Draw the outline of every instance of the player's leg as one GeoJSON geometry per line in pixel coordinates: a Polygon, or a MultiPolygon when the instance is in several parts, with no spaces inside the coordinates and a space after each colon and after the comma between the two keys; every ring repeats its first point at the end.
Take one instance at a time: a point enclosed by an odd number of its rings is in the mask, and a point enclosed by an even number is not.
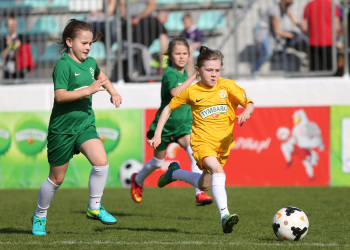
{"type": "Polygon", "coordinates": [[[73,156],[74,152],[74,144],[76,139],[76,135],[64,135],[56,134],[49,132],[48,137],[47,151],[48,161],[50,165],[50,171],[49,176],[43,183],[40,188],[38,198],[37,208],[32,219],[33,228],[32,229],[33,234],[38,235],[46,235],[45,225],[46,227],[46,221],[47,211],[54,196],[57,190],[63,182],[68,166],[70,160],[73,156]]]}
{"type": "Polygon", "coordinates": [[[154,152],[154,157],[145,164],[139,173],[135,173],[132,175],[131,182],[131,195],[133,200],[137,203],[141,203],[142,201],[143,185],[144,181],[150,174],[163,165],[166,154],[166,149],[164,150],[159,151],[155,149],[154,152]]]}
{"type": "MultiPolygon", "coordinates": [[[[180,180],[185,182],[193,186],[202,190],[202,191],[206,191],[210,188],[206,189],[201,189],[199,186],[199,181],[202,175],[203,174],[190,172],[191,171],[182,170],[177,162],[172,162],[169,166],[167,171],[159,178],[158,183],[158,187],[162,188],[163,187],[173,182],[173,181],[180,180]]],[[[193,154],[193,156],[198,164],[202,162],[202,155],[213,154],[217,154],[214,152],[209,148],[205,145],[201,145],[197,147],[196,146],[196,150],[193,154]]]]}
{"type": "Polygon", "coordinates": [[[227,200],[227,195],[225,187],[226,176],[224,171],[220,163],[216,157],[210,156],[203,159],[204,167],[209,170],[212,174],[212,191],[214,199],[217,205],[222,223],[223,233],[231,233],[233,230],[233,226],[238,223],[238,216],[235,214],[230,214],[228,209],[227,200]]]}
{"type": "Polygon", "coordinates": [[[37,208],[32,218],[32,233],[35,235],[46,235],[46,223],[47,211],[54,196],[56,192],[62,183],[64,179],[68,166],[69,162],[68,162],[60,166],[56,166],[50,165],[50,171],[49,176],[42,184],[39,190],[37,208]]]}
{"type": "MultiPolygon", "coordinates": [[[[176,139],[178,140],[177,141],[181,147],[185,149],[189,157],[191,166],[191,170],[193,173],[197,173],[202,174],[203,171],[198,168],[196,161],[193,156],[192,154],[193,152],[191,147],[190,146],[190,134],[185,134],[176,139]]],[[[198,188],[195,188],[196,196],[196,206],[202,206],[211,204],[213,200],[208,194],[202,191],[198,188]]]]}
{"type": "MultiPolygon", "coordinates": [[[[104,209],[104,207],[100,204],[107,178],[109,165],[106,153],[102,143],[100,139],[94,138],[84,141],[79,147],[79,151],[84,154],[89,161],[92,165],[92,168],[89,179],[89,203],[87,209],[87,218],[96,220],[100,220],[104,224],[112,225],[117,223],[116,219],[104,209]]],[[[87,138],[86,136],[82,136],[82,138],[87,138]]]]}

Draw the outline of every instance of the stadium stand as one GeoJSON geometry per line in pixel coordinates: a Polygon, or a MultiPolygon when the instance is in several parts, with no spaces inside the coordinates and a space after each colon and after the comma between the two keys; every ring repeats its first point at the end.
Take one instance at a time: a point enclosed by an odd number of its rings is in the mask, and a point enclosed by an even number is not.
{"type": "MultiPolygon", "coordinates": [[[[190,11],[197,26],[204,34],[204,42],[208,47],[218,49],[225,54],[224,65],[231,70],[225,70],[225,76],[237,78],[251,78],[251,66],[259,54],[259,49],[253,41],[253,29],[261,13],[276,0],[256,1],[258,0],[157,0],[158,11],[168,11],[168,16],[165,25],[168,32],[169,39],[180,35],[183,28],[182,16],[185,11],[190,11]]],[[[22,82],[46,82],[51,80],[50,76],[46,78],[47,74],[41,75],[41,68],[48,69],[60,56],[53,46],[65,25],[70,18],[85,20],[92,9],[101,9],[104,1],[83,0],[0,0],[0,40],[2,44],[7,33],[6,24],[6,18],[12,14],[16,16],[18,23],[17,34],[26,34],[32,45],[32,52],[34,60],[38,62],[36,73],[32,73],[22,82]]],[[[107,73],[111,75],[117,60],[125,60],[129,63],[122,63],[123,67],[133,67],[140,64],[134,62],[135,56],[128,57],[128,50],[134,48],[129,39],[123,40],[120,33],[116,43],[109,41],[102,43],[98,42],[92,46],[91,55],[101,62],[107,73]],[[116,56],[120,52],[121,57],[116,56]],[[118,47],[117,44],[124,44],[118,47]]],[[[277,48],[274,55],[269,62],[265,63],[261,70],[261,77],[304,76],[324,75],[324,72],[310,72],[306,63],[302,67],[293,54],[280,55],[281,48],[277,48]]],[[[291,9],[298,19],[302,20],[303,9],[309,0],[294,1],[291,9]]],[[[138,81],[160,80],[160,75],[147,75],[143,76],[139,74],[137,78],[131,80],[138,81]]],[[[116,16],[117,29],[125,31],[126,28],[117,7],[116,16]]],[[[159,41],[155,40],[148,48],[151,55],[159,54],[159,41]]],[[[289,22],[284,20],[281,24],[284,29],[288,29],[292,27],[289,22]]],[[[338,55],[346,54],[348,49],[337,49],[338,55]]],[[[132,72],[136,69],[130,70],[126,69],[122,72],[132,72]]],[[[343,3],[344,12],[345,14],[347,5],[343,3]]],[[[2,70],[2,64],[0,59],[0,73],[2,70]]],[[[342,32],[347,36],[347,30],[342,32]]],[[[343,38],[337,36],[337,41],[343,38]]],[[[347,48],[346,43],[343,48],[347,48]]]]}

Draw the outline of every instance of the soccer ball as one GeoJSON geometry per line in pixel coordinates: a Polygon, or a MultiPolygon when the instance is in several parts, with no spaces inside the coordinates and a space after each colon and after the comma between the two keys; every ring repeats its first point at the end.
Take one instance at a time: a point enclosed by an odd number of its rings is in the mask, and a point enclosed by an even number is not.
{"type": "Polygon", "coordinates": [[[303,211],[298,208],[294,207],[286,207],[281,209],[277,212],[273,218],[273,221],[272,225],[274,232],[278,239],[288,241],[297,241],[301,239],[306,236],[309,227],[309,223],[308,219],[306,215],[303,211]]]}
{"type": "Polygon", "coordinates": [[[119,171],[119,179],[123,187],[131,187],[131,177],[133,173],[137,173],[141,170],[143,166],[142,163],[134,159],[129,159],[127,160],[121,164],[119,171]]]}

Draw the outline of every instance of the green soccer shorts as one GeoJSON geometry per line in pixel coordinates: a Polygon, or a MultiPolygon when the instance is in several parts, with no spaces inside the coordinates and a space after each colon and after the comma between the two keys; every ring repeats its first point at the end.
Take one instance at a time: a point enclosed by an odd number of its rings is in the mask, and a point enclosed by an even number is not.
{"type": "Polygon", "coordinates": [[[72,159],[74,154],[80,154],[79,148],[83,143],[91,139],[100,139],[97,133],[95,126],[91,126],[77,134],[69,135],[71,134],[57,134],[49,132],[48,137],[47,151],[48,161],[50,165],[56,166],[60,166],[68,162],[72,159]]]}
{"type": "MultiPolygon", "coordinates": [[[[166,150],[169,144],[177,141],[176,140],[176,139],[183,135],[190,134],[191,134],[191,124],[185,124],[178,126],[176,130],[163,129],[161,137],[161,143],[156,149],[157,151],[161,151],[166,150]]],[[[147,133],[147,137],[148,139],[152,139],[154,136],[155,131],[151,130],[150,129],[147,133]]]]}

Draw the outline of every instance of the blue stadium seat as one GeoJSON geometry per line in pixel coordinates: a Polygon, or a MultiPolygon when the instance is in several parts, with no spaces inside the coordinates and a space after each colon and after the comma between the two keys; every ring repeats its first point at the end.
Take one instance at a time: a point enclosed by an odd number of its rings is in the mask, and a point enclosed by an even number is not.
{"type": "Polygon", "coordinates": [[[212,0],[213,3],[231,3],[235,1],[236,0],[212,0]]]}
{"type": "Polygon", "coordinates": [[[155,39],[149,47],[149,51],[151,54],[155,54],[160,52],[160,41],[159,39],[155,39]]]}
{"type": "Polygon", "coordinates": [[[34,9],[39,8],[46,8],[48,4],[49,1],[47,0],[23,0],[23,4],[27,6],[29,6],[34,9]]]}
{"type": "Polygon", "coordinates": [[[47,5],[47,8],[54,9],[60,9],[65,8],[63,9],[68,9],[70,4],[70,0],[51,0],[53,1],[49,1],[47,5]]]}
{"type": "Polygon", "coordinates": [[[157,0],[156,3],[157,1],[157,5],[173,5],[178,3],[178,0],[157,0]]]}
{"type": "MultiPolygon", "coordinates": [[[[27,32],[26,23],[23,17],[17,17],[17,33],[20,34],[25,34],[27,32]]],[[[6,25],[6,19],[3,19],[3,20],[0,27],[0,35],[4,35],[8,34],[8,31],[6,25]]]]}
{"type": "Polygon", "coordinates": [[[32,34],[58,34],[61,32],[59,22],[57,18],[53,16],[43,16],[38,18],[30,32],[32,34]]]}
{"type": "Polygon", "coordinates": [[[89,56],[94,58],[96,60],[105,60],[106,58],[106,50],[105,45],[102,41],[98,41],[94,43],[92,43],[90,53],[89,51],[89,56]]]}
{"type": "Polygon", "coordinates": [[[182,18],[184,13],[181,11],[179,12],[170,12],[168,15],[167,22],[165,23],[165,27],[167,31],[172,32],[177,32],[182,31],[184,30],[184,26],[182,18]]]}
{"type": "Polygon", "coordinates": [[[12,10],[16,9],[22,11],[20,10],[26,9],[30,9],[31,7],[31,6],[22,2],[18,2],[14,0],[0,0],[0,9],[3,10],[12,10]]]}
{"type": "Polygon", "coordinates": [[[198,29],[202,31],[213,31],[222,29],[226,28],[226,18],[224,14],[222,12],[218,11],[208,11],[203,13],[202,13],[199,18],[197,24],[198,29]]]}
{"type": "Polygon", "coordinates": [[[179,0],[177,1],[181,4],[207,4],[211,3],[211,0],[179,0]]]}
{"type": "Polygon", "coordinates": [[[82,21],[86,21],[87,19],[88,18],[84,15],[83,14],[79,15],[74,15],[69,18],[70,19],[76,19],[82,21]]]}
{"type": "Polygon", "coordinates": [[[0,8],[3,9],[12,8],[16,7],[16,2],[12,0],[4,0],[0,1],[0,8]]]}
{"type": "Polygon", "coordinates": [[[38,57],[38,61],[44,63],[52,63],[58,61],[61,57],[61,55],[59,53],[59,46],[56,44],[52,44],[47,47],[45,51],[42,55],[38,57]]]}

